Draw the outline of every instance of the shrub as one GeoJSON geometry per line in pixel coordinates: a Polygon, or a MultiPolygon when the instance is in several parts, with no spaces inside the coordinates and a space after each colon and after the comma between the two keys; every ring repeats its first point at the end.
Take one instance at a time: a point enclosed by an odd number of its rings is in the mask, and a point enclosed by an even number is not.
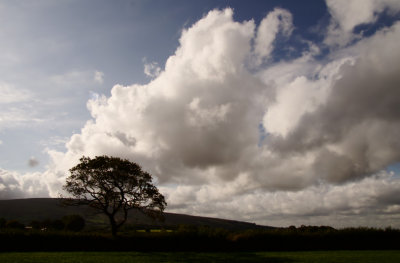
{"type": "Polygon", "coordinates": [[[65,226],[65,230],[77,232],[82,230],[85,226],[85,220],[82,216],[78,215],[70,215],[62,218],[62,222],[63,221],[65,226]]]}
{"type": "Polygon", "coordinates": [[[44,226],[42,226],[42,222],[35,220],[33,221],[31,221],[29,225],[34,229],[40,229],[44,226]]]}
{"type": "Polygon", "coordinates": [[[5,225],[7,227],[5,228],[20,229],[24,229],[25,225],[16,220],[9,220],[11,221],[7,221],[5,225]]]}
{"type": "Polygon", "coordinates": [[[6,225],[6,220],[4,218],[0,218],[0,228],[4,228],[6,225]]]}
{"type": "Polygon", "coordinates": [[[54,230],[64,230],[65,226],[63,222],[64,221],[57,219],[59,220],[55,220],[51,221],[50,228],[54,230]]]}

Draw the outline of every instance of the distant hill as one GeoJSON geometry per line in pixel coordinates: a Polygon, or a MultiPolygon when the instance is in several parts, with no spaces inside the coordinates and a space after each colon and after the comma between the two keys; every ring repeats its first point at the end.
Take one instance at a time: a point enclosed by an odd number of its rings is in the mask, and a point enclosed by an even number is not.
{"type": "MultiPolygon", "coordinates": [[[[78,214],[84,217],[87,221],[87,225],[92,227],[108,225],[107,219],[102,215],[97,213],[92,209],[86,206],[75,207],[65,207],[60,204],[60,199],[52,198],[35,198],[31,199],[0,200],[0,216],[8,220],[14,219],[28,225],[32,220],[59,219],[66,215],[78,214]]],[[[162,227],[176,227],[180,225],[199,226],[205,226],[235,230],[269,228],[268,226],[262,226],[252,223],[215,218],[203,217],[171,213],[165,213],[165,220],[162,222],[154,220],[144,215],[138,211],[131,211],[128,220],[127,225],[133,225],[145,227],[155,226],[162,227]]]]}

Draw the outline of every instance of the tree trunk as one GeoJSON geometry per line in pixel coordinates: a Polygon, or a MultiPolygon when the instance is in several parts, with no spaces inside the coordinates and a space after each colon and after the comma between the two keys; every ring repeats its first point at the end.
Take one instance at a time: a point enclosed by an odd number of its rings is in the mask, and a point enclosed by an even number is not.
{"type": "Polygon", "coordinates": [[[117,236],[117,232],[118,228],[115,220],[113,215],[109,215],[109,217],[111,228],[111,232],[113,237],[116,237],[117,236]]]}

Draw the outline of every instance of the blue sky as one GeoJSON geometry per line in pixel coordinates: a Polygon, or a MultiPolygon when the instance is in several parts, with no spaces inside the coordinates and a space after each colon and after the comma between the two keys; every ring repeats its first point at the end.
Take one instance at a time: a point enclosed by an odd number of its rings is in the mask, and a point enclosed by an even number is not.
{"type": "Polygon", "coordinates": [[[82,155],[117,155],[140,163],[155,176],[157,183],[167,197],[170,211],[251,221],[263,224],[335,224],[342,226],[352,222],[371,226],[394,224],[400,215],[400,200],[386,202],[385,196],[397,196],[400,190],[398,181],[400,154],[398,136],[399,126],[397,75],[400,51],[395,44],[399,35],[400,4],[391,0],[371,1],[146,1],[0,1],[0,91],[3,95],[0,101],[0,198],[57,196],[68,172],[82,155]]]}

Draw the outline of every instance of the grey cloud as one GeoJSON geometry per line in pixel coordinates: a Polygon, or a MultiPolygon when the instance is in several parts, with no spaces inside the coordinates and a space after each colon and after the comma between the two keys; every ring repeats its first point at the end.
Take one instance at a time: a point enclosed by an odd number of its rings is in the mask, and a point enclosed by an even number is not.
{"type": "Polygon", "coordinates": [[[22,196],[22,193],[19,188],[19,183],[12,174],[11,174],[4,170],[0,169],[0,199],[10,199],[20,197],[22,196]]]}
{"type": "Polygon", "coordinates": [[[326,0],[328,10],[331,15],[331,21],[326,34],[324,41],[327,45],[334,46],[344,46],[356,39],[362,38],[363,32],[355,34],[354,30],[356,26],[364,24],[370,24],[376,21],[381,14],[385,12],[388,15],[395,16],[400,10],[400,5],[398,1],[384,0],[355,0],[351,1],[335,0],[326,0]]]}
{"type": "Polygon", "coordinates": [[[376,200],[377,204],[382,205],[400,205],[400,189],[392,187],[389,185],[388,184],[384,192],[377,196],[376,200]]]}
{"type": "Polygon", "coordinates": [[[116,137],[119,140],[125,145],[131,147],[135,146],[136,144],[136,140],[135,138],[128,135],[122,132],[118,131],[117,130],[114,134],[110,134],[108,135],[116,137]]]}
{"type": "Polygon", "coordinates": [[[325,180],[332,183],[339,183],[350,179],[354,179],[366,173],[364,164],[357,164],[347,156],[325,149],[324,150],[319,151],[314,163],[314,172],[319,175],[321,179],[325,180]]]}
{"type": "MultiPolygon", "coordinates": [[[[363,225],[374,226],[390,226],[399,227],[399,221],[400,199],[395,197],[399,195],[400,180],[392,174],[383,172],[356,182],[352,182],[339,185],[332,185],[322,184],[306,188],[301,191],[293,192],[282,191],[265,193],[260,191],[255,191],[241,195],[240,198],[233,198],[223,190],[221,195],[208,194],[204,200],[199,193],[205,190],[199,187],[187,188],[185,194],[180,190],[180,198],[185,199],[185,195],[197,196],[196,200],[191,200],[187,207],[173,207],[171,211],[189,211],[194,214],[201,214],[211,216],[234,218],[271,225],[280,226],[311,224],[315,225],[322,224],[331,225],[335,227],[346,227],[363,225]]],[[[178,196],[169,192],[172,200],[178,196]]]]}
{"type": "Polygon", "coordinates": [[[34,173],[21,175],[15,172],[8,171],[0,168],[0,199],[14,199],[18,198],[41,197],[48,197],[49,193],[46,185],[42,178],[42,174],[38,173],[34,173]]]}
{"type": "Polygon", "coordinates": [[[30,167],[34,167],[38,165],[39,165],[39,161],[34,157],[32,157],[28,160],[28,164],[30,167]]]}

